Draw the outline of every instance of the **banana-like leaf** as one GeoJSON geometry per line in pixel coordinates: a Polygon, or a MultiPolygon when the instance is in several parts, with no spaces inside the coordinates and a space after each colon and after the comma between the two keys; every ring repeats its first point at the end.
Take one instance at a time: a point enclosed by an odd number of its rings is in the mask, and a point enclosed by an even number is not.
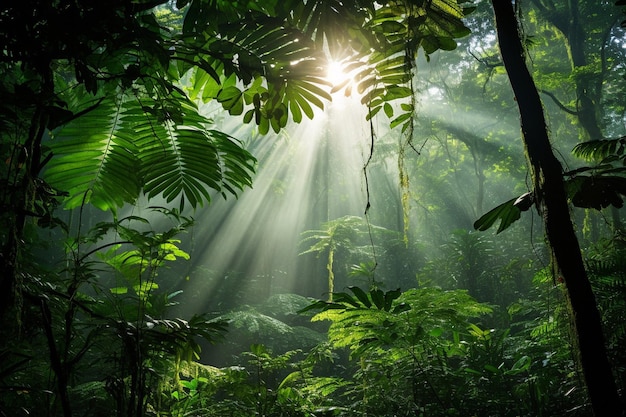
{"type": "Polygon", "coordinates": [[[372,16],[373,10],[369,9],[371,2],[359,0],[315,0],[311,1],[303,1],[292,9],[293,23],[306,34],[308,38],[313,39],[317,48],[321,50],[325,45],[328,49],[331,57],[335,59],[345,52],[347,46],[356,51],[362,51],[369,50],[369,46],[374,43],[374,38],[366,31],[360,31],[363,22],[372,16]]]}

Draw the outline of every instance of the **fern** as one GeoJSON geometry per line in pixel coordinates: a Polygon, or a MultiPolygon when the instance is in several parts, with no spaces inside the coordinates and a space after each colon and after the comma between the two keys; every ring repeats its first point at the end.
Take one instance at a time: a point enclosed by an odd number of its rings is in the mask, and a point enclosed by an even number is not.
{"type": "Polygon", "coordinates": [[[244,329],[249,333],[261,334],[265,335],[272,334],[284,334],[289,333],[293,330],[290,326],[276,319],[253,310],[247,310],[243,311],[235,311],[221,316],[220,319],[228,321],[229,325],[237,329],[244,329]]]}
{"type": "Polygon", "coordinates": [[[430,337],[439,337],[443,330],[464,329],[467,325],[467,319],[491,312],[491,308],[474,300],[464,291],[445,291],[435,288],[412,289],[401,294],[399,290],[384,292],[377,290],[373,290],[367,293],[356,287],[350,287],[352,295],[345,293],[336,293],[332,302],[317,302],[304,310],[317,309],[324,310],[312,317],[313,321],[327,320],[332,322],[328,332],[329,339],[334,347],[349,347],[353,354],[359,355],[373,349],[384,348],[396,348],[401,349],[426,343],[430,337]]]}
{"type": "Polygon", "coordinates": [[[237,140],[224,133],[206,128],[210,121],[199,114],[196,106],[184,95],[174,90],[167,99],[159,101],[147,98],[120,98],[118,103],[104,99],[97,108],[63,127],[55,135],[50,144],[54,156],[45,175],[48,181],[55,187],[70,192],[65,207],[72,208],[89,202],[104,210],[118,208],[127,202],[133,204],[142,189],[150,198],[160,195],[169,202],[181,197],[181,209],[186,202],[195,207],[211,200],[210,188],[225,195],[234,194],[251,183],[255,160],[237,140]]]}
{"type": "Polygon", "coordinates": [[[334,290],[334,259],[336,251],[341,248],[354,252],[360,251],[363,256],[371,257],[374,249],[372,245],[365,247],[361,247],[357,246],[357,239],[361,236],[368,236],[373,231],[388,231],[385,228],[369,224],[359,217],[350,215],[322,223],[322,230],[309,230],[302,232],[303,238],[300,243],[315,241],[308,249],[300,253],[300,255],[317,252],[319,255],[323,253],[327,253],[328,287],[329,296],[331,300],[334,290]]]}
{"type": "Polygon", "coordinates": [[[138,163],[136,145],[132,139],[117,134],[121,125],[121,109],[119,104],[112,100],[103,100],[96,108],[55,132],[49,145],[55,158],[51,160],[45,173],[46,180],[53,186],[70,193],[65,202],[66,208],[72,208],[89,203],[104,210],[121,206],[125,202],[133,202],[139,193],[140,181],[136,167],[138,163]]]}
{"type": "Polygon", "coordinates": [[[623,319],[623,313],[626,309],[626,261],[623,257],[623,253],[618,249],[612,248],[610,257],[605,259],[591,259],[586,262],[594,292],[598,300],[598,306],[602,314],[608,346],[616,352],[621,352],[624,348],[626,332],[626,323],[623,319]]]}
{"type": "MultiPolygon", "coordinates": [[[[389,103],[395,100],[411,97],[413,92],[409,85],[416,52],[421,46],[427,55],[439,49],[450,50],[456,47],[455,39],[469,34],[469,30],[460,20],[471,10],[462,8],[456,0],[437,0],[426,2],[394,2],[374,9],[366,1],[320,1],[294,2],[286,22],[272,16],[271,7],[255,9],[248,15],[237,14],[225,4],[193,1],[185,19],[183,34],[188,49],[178,48],[177,53],[184,63],[181,67],[182,72],[195,66],[192,76],[194,83],[190,96],[217,101],[233,115],[244,114],[244,123],[256,122],[262,135],[272,129],[277,132],[286,125],[290,115],[295,122],[301,122],[303,115],[313,118],[313,107],[324,108],[324,100],[332,100],[326,89],[331,84],[323,78],[328,62],[324,49],[328,49],[331,59],[347,62],[345,70],[353,73],[362,102],[369,107],[368,120],[383,109],[391,119],[394,110],[389,103]],[[207,18],[212,12],[217,17],[213,22],[207,18]],[[233,74],[243,85],[234,85],[233,74]],[[189,46],[192,35],[196,40],[195,46],[189,46]],[[262,78],[268,83],[262,85],[256,81],[262,78]],[[197,32],[204,32],[208,36],[198,37],[197,32]]],[[[402,125],[406,131],[415,107],[411,103],[403,103],[402,112],[392,120],[392,127],[402,125]]],[[[333,88],[331,93],[346,88],[346,95],[351,94],[352,85],[348,82],[333,88]]]]}

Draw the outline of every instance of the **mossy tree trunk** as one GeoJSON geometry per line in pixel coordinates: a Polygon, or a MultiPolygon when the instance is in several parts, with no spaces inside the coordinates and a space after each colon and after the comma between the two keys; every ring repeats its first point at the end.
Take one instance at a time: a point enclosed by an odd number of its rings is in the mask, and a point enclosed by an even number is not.
{"type": "Polygon", "coordinates": [[[523,139],[534,183],[535,204],[544,222],[547,239],[552,253],[555,270],[564,281],[579,354],[579,359],[587,387],[594,415],[598,417],[618,416],[621,408],[614,378],[606,355],[601,319],[584,265],[579,245],[571,219],[561,166],[552,149],[545,121],[542,104],[533,79],[526,65],[524,49],[522,45],[514,8],[511,0],[492,0],[496,21],[499,45],[503,61],[519,107],[523,139]]]}

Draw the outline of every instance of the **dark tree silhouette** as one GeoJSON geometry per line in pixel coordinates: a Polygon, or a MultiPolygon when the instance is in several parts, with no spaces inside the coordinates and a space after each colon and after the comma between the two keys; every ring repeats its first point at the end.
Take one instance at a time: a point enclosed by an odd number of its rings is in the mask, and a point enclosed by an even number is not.
{"type": "Polygon", "coordinates": [[[569,213],[569,207],[560,163],[552,151],[540,98],[532,77],[526,65],[524,52],[518,28],[518,24],[512,2],[505,0],[492,0],[495,15],[499,46],[506,70],[519,107],[523,139],[534,183],[534,195],[536,206],[543,219],[547,237],[552,253],[555,273],[564,279],[580,360],[594,415],[599,417],[621,415],[618,410],[622,410],[613,375],[607,357],[600,315],[584,265],[579,245],[569,213]]]}

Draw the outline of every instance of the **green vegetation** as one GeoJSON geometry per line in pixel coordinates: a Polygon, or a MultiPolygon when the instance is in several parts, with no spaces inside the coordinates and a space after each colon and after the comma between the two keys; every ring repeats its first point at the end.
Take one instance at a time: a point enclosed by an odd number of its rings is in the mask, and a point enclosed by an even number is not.
{"type": "Polygon", "coordinates": [[[527,0],[523,2],[435,0],[370,1],[304,0],[233,1],[211,0],[119,0],[103,2],[34,0],[0,5],[0,416],[115,416],[119,417],[248,416],[625,416],[626,362],[626,276],[623,203],[626,192],[625,59],[624,2],[527,0]],[[326,69],[337,66],[345,73],[335,85],[326,69]]]}

